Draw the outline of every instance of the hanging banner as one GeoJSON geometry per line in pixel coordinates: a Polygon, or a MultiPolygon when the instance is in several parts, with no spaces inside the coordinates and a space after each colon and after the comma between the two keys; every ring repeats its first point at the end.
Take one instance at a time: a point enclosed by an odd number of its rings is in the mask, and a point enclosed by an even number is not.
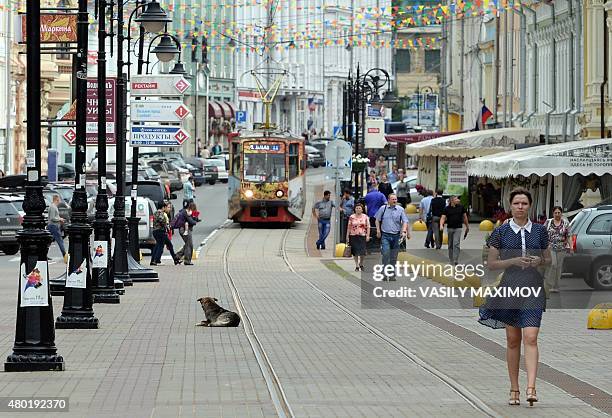
{"type": "Polygon", "coordinates": [[[92,268],[108,268],[108,241],[94,241],[92,259],[92,268]]]}
{"type": "Polygon", "coordinates": [[[65,287],[70,288],[82,288],[80,289],[86,288],[86,278],[87,272],[86,259],[83,259],[81,265],[68,275],[66,281],[65,287]]]}
{"type": "MultiPolygon", "coordinates": [[[[77,43],[77,15],[61,13],[45,14],[41,13],[40,18],[40,43],[77,43]]],[[[27,42],[26,33],[26,15],[24,14],[21,19],[21,28],[22,42],[27,42]]]]}
{"type": "Polygon", "coordinates": [[[38,261],[35,267],[29,273],[25,274],[25,264],[21,264],[20,269],[20,285],[21,307],[44,306],[48,306],[48,273],[46,261],[38,261]]]}
{"type": "MultiPolygon", "coordinates": [[[[96,78],[87,78],[87,87],[86,140],[88,145],[93,145],[97,144],[98,128],[98,83],[96,78]]],[[[106,83],[106,144],[116,144],[115,124],[116,120],[116,111],[115,107],[116,99],[116,78],[107,78],[106,83]]]]}

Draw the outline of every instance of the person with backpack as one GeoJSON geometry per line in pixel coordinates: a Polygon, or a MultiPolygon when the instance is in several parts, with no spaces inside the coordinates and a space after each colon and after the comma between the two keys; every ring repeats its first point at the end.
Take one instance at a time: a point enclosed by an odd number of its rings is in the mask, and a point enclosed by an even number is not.
{"type": "Polygon", "coordinates": [[[193,265],[192,261],[193,247],[193,240],[192,231],[194,226],[200,221],[197,217],[197,208],[195,202],[190,202],[187,207],[180,210],[171,223],[172,229],[178,229],[180,237],[184,240],[184,245],[176,254],[179,259],[184,258],[184,265],[193,265]]]}
{"type": "Polygon", "coordinates": [[[432,227],[433,216],[430,210],[433,197],[433,192],[430,190],[425,190],[425,197],[421,200],[420,205],[420,213],[419,220],[425,222],[427,229],[427,233],[424,245],[426,249],[427,248],[434,248],[434,243],[432,227]]]}
{"type": "Polygon", "coordinates": [[[168,220],[168,214],[171,210],[171,204],[164,201],[159,209],[155,212],[153,222],[153,235],[156,241],[156,244],[151,253],[151,260],[150,265],[154,266],[161,265],[161,259],[165,245],[167,247],[174,261],[174,264],[177,265],[181,263],[180,259],[175,255],[173,245],[169,238],[168,233],[170,230],[168,220]]]}

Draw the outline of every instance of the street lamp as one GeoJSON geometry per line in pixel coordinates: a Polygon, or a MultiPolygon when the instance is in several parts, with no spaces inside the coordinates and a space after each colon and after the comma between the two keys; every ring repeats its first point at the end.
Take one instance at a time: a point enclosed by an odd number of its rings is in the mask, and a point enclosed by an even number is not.
{"type": "MultiPolygon", "coordinates": [[[[140,254],[138,229],[140,218],[136,216],[138,181],[139,151],[139,147],[133,147],[131,180],[132,186],[130,213],[130,217],[127,218],[129,227],[129,247],[127,256],[128,272],[132,280],[151,281],[159,281],[157,272],[149,268],[143,267],[139,262],[140,254]]],[[[138,42],[137,65],[137,75],[143,74],[144,64],[144,44],[146,32],[158,32],[162,30],[167,23],[172,22],[166,13],[157,2],[146,3],[137,1],[136,7],[132,12],[128,20],[128,27],[131,27],[132,19],[137,11],[145,7],[147,8],[133,21],[140,23],[138,42]]],[[[128,68],[130,68],[131,62],[128,50],[128,68]]],[[[128,34],[127,41],[130,46],[131,37],[128,34]]]]}
{"type": "Polygon", "coordinates": [[[149,46],[148,56],[152,51],[161,62],[168,62],[174,59],[175,55],[180,54],[180,44],[176,38],[168,33],[164,33],[161,37],[159,44],[151,51],[149,46]]]}
{"type": "Polygon", "coordinates": [[[41,111],[41,96],[40,17],[40,1],[28,0],[26,4],[26,30],[28,42],[26,43],[27,107],[27,175],[26,192],[23,207],[26,213],[23,220],[23,229],[18,232],[17,238],[21,249],[20,268],[18,283],[25,285],[24,275],[28,276],[40,267],[45,276],[41,276],[38,283],[47,282],[46,292],[41,295],[43,300],[39,305],[27,304],[22,298],[21,289],[18,290],[15,339],[12,353],[7,357],[4,367],[5,372],[38,371],[52,370],[59,371],[64,370],[64,360],[57,352],[55,344],[55,334],[52,302],[49,291],[47,254],[52,240],[51,234],[45,229],[45,220],[43,214],[46,206],[40,179],[41,171],[41,137],[40,133],[41,111]]]}
{"type": "MultiPolygon", "coordinates": [[[[384,106],[391,107],[400,102],[391,90],[391,78],[386,70],[379,68],[374,68],[369,70],[364,74],[360,74],[360,69],[358,65],[356,77],[354,79],[349,71],[348,79],[344,86],[343,100],[347,104],[343,109],[343,124],[347,127],[351,126],[351,135],[355,150],[355,154],[359,154],[359,149],[360,135],[365,142],[365,124],[367,103],[376,108],[384,106]],[[384,86],[386,88],[382,100],[379,93],[384,86]]],[[[357,196],[361,196],[362,191],[359,184],[359,177],[361,173],[355,173],[355,190],[357,196]]]]}

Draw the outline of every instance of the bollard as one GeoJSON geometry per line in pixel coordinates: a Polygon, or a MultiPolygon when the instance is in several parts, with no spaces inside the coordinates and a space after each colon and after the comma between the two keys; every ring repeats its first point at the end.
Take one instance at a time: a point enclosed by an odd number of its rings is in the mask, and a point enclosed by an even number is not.
{"type": "Polygon", "coordinates": [[[494,224],[489,220],[485,219],[480,223],[479,228],[480,231],[492,231],[494,228],[494,224]]]}
{"type": "Polygon", "coordinates": [[[596,305],[589,313],[587,324],[587,329],[612,329],[612,303],[604,303],[596,305]]]}

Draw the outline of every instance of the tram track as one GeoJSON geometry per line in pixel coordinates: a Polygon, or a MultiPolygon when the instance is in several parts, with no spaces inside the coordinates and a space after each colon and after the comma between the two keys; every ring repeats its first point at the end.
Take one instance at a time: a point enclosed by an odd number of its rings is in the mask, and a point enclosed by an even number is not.
{"type": "MultiPolygon", "coordinates": [[[[490,417],[501,417],[502,415],[492,409],[485,402],[466,387],[421,358],[401,343],[365,319],[307,278],[296,269],[289,258],[287,251],[287,239],[291,230],[287,229],[283,231],[280,237],[278,256],[282,259],[289,271],[360,326],[364,328],[394,350],[448,387],[476,410],[490,417]]],[[[223,252],[224,274],[229,284],[234,302],[242,319],[245,332],[265,381],[269,393],[279,417],[293,417],[294,415],[280,380],[274,369],[272,362],[256,332],[255,327],[244,304],[229,267],[230,265],[229,254],[233,245],[242,234],[242,228],[228,241],[223,252]]]]}

